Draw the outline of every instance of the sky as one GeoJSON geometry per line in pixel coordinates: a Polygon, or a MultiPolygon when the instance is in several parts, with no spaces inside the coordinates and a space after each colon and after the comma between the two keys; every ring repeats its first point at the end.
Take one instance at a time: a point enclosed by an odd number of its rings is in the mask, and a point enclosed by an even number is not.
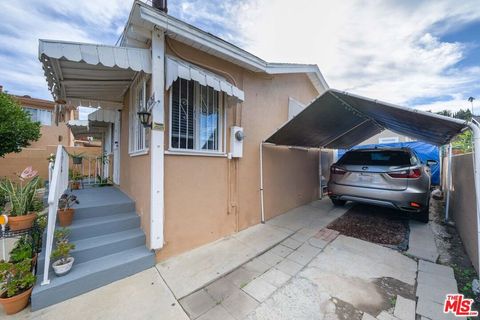
{"type": "MultiPolygon", "coordinates": [[[[472,108],[468,98],[473,95],[475,112],[480,114],[480,0],[401,0],[315,0],[242,0],[169,0],[170,14],[235,44],[269,62],[312,63],[318,65],[330,87],[405,106],[434,111],[472,108]]],[[[37,54],[39,38],[109,44],[115,44],[123,29],[133,1],[123,0],[85,0],[81,1],[61,0],[20,0],[14,1],[0,0],[0,83],[9,93],[51,99],[37,54]]]]}

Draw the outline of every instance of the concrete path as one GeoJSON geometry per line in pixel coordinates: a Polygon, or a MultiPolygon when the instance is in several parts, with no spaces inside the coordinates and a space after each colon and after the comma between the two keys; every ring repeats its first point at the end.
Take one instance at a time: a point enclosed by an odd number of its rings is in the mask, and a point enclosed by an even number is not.
{"type": "Polygon", "coordinates": [[[157,268],[178,300],[200,289],[230,272],[278,244],[301,228],[308,226],[314,227],[318,230],[346,212],[347,208],[335,209],[328,199],[323,199],[292,210],[275,218],[270,220],[265,224],[260,224],[241,231],[235,234],[169,259],[158,264],[157,268]]]}
{"type": "Polygon", "coordinates": [[[445,314],[442,312],[446,295],[451,294],[458,293],[457,288],[457,283],[455,279],[453,269],[449,267],[421,260],[419,262],[416,297],[418,296],[417,313],[425,318],[434,320],[453,319],[457,318],[452,314],[445,314]]]}
{"type": "Polygon", "coordinates": [[[433,232],[429,223],[425,224],[417,221],[411,220],[410,223],[409,250],[406,253],[417,258],[429,261],[434,263],[437,261],[439,254],[436,246],[433,232]]]}
{"type": "MultiPolygon", "coordinates": [[[[19,313],[8,318],[13,320],[22,319],[75,320],[96,319],[100,320],[109,319],[127,319],[131,320],[140,319],[159,319],[186,320],[188,317],[176,300],[155,268],[150,269],[71,299],[32,313],[28,308],[19,313]]],[[[0,308],[0,318],[7,318],[0,308]]]]}
{"type": "Polygon", "coordinates": [[[275,247],[206,287],[180,300],[180,302],[191,319],[210,320],[223,319],[227,320],[238,319],[261,320],[272,319],[359,319],[377,319],[415,319],[415,303],[414,287],[418,263],[396,251],[357,239],[338,235],[336,231],[318,227],[301,229],[275,247]],[[398,306],[392,305],[393,300],[397,301],[398,306]],[[394,311],[399,317],[393,316],[394,311]]]}
{"type": "Polygon", "coordinates": [[[260,224],[233,235],[190,251],[157,264],[157,268],[178,300],[195,291],[233,270],[289,236],[293,232],[288,230],[264,224],[260,224]]]}

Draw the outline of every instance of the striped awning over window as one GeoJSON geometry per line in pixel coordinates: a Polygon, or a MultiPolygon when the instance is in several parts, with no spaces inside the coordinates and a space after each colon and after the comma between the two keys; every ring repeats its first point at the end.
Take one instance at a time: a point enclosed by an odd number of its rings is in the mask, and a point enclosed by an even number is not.
{"type": "Polygon", "coordinates": [[[179,78],[197,81],[200,85],[213,87],[214,90],[224,92],[229,96],[234,97],[240,101],[244,101],[244,92],[235,86],[231,84],[224,78],[187,62],[168,56],[166,59],[166,89],[168,90],[175,81],[179,78]]]}

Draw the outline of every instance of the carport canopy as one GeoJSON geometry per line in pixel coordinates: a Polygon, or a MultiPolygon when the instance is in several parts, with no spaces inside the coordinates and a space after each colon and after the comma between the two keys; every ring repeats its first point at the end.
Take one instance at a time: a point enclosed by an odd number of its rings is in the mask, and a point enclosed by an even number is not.
{"type": "Polygon", "coordinates": [[[286,146],[306,147],[339,149],[343,148],[348,149],[377,134],[386,129],[404,135],[437,145],[446,145],[457,135],[468,127],[467,122],[460,120],[427,112],[406,108],[333,89],[328,89],[301,112],[286,123],[264,142],[286,146]]]}

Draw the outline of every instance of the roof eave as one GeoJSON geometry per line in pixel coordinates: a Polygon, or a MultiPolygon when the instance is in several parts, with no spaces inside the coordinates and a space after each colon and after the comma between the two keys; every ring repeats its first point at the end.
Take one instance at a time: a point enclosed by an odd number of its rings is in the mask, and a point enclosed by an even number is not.
{"type": "Polygon", "coordinates": [[[253,72],[264,72],[268,74],[280,74],[303,73],[307,74],[315,88],[320,94],[329,88],[328,84],[319,69],[317,65],[305,64],[269,63],[258,57],[226,41],[200,29],[157,10],[142,2],[136,1],[134,4],[122,37],[120,44],[125,45],[127,41],[129,29],[133,26],[133,21],[136,15],[143,21],[149,24],[152,29],[156,26],[162,29],[166,30],[167,34],[199,45],[209,49],[208,53],[212,54],[231,62],[253,72]]]}

